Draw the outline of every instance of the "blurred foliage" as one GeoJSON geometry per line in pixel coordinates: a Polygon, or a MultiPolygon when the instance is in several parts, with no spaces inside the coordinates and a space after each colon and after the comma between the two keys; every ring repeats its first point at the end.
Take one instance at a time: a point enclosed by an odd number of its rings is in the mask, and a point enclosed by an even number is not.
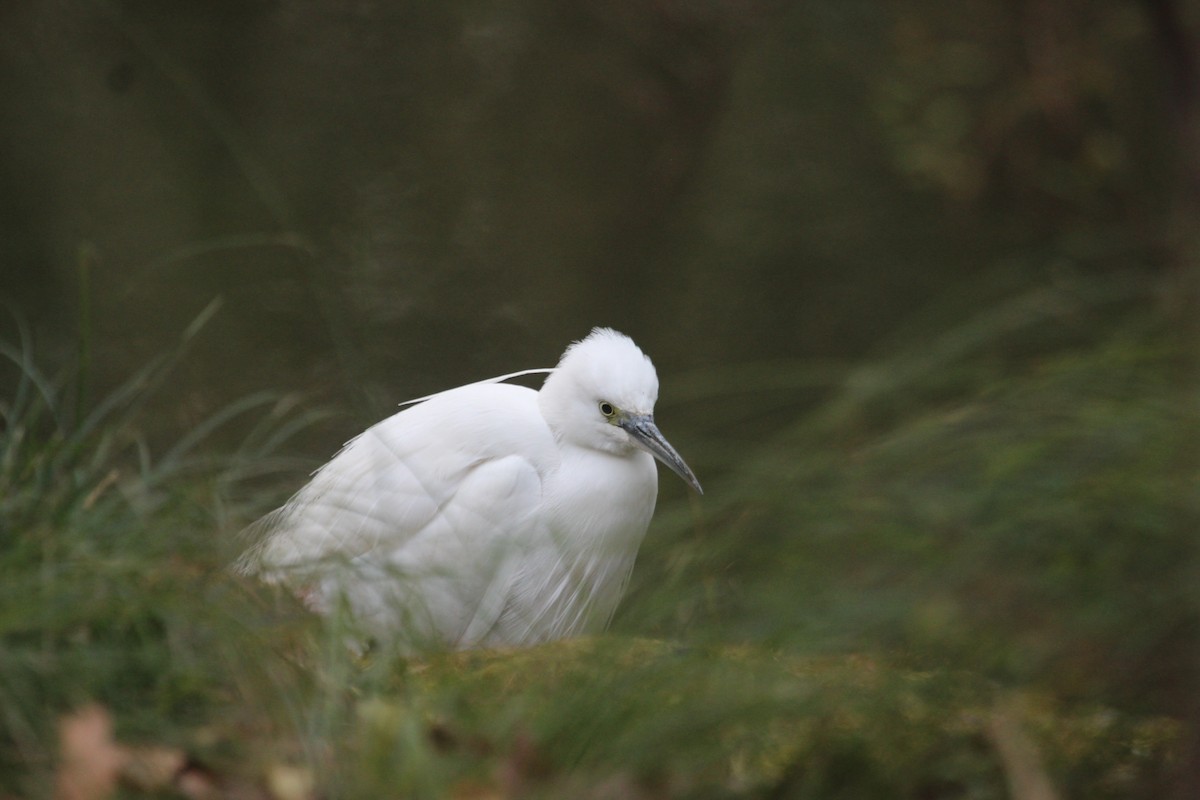
{"type": "Polygon", "coordinates": [[[692,531],[685,512],[674,509],[675,537],[651,537],[628,611],[656,609],[664,618],[630,623],[666,631],[689,625],[702,637],[750,639],[784,647],[901,653],[924,666],[953,664],[1007,682],[1040,684],[1063,696],[1109,699],[1127,708],[1171,712],[1187,707],[1197,688],[1200,618],[1194,582],[1200,505],[1195,387],[1185,380],[1195,358],[1158,316],[1140,284],[1126,279],[1071,282],[1030,291],[943,333],[853,369],[829,399],[769,441],[734,458],[731,485],[709,493],[701,531],[692,531]],[[663,593],[684,596],[675,604],[659,602],[663,593]]]}
{"type": "Polygon", "coordinates": [[[1005,4],[974,0],[948,8],[943,4],[916,3],[896,12],[891,33],[891,69],[881,73],[875,85],[874,106],[898,169],[920,186],[935,191],[956,207],[984,207],[1005,218],[1007,229],[1026,238],[1051,239],[1064,248],[1101,262],[1163,233],[1146,226],[1163,210],[1163,184],[1173,163],[1161,157],[1169,148],[1169,132],[1150,123],[1167,100],[1166,88],[1147,79],[1156,42],[1144,7],[1128,2],[1071,3],[1042,0],[1005,4]],[[1118,219],[1123,223],[1113,230],[1105,227],[1118,219]]]}

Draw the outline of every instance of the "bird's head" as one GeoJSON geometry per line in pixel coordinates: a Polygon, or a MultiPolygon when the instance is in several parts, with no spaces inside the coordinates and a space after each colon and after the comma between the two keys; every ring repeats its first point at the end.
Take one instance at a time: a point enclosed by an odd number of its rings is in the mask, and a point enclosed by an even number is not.
{"type": "Polygon", "coordinates": [[[652,362],[630,338],[609,328],[595,328],[587,337],[570,345],[540,390],[539,399],[542,414],[558,439],[578,446],[619,454],[630,454],[638,448],[647,451],[673,471],[699,493],[703,490],[694,474],[657,428],[652,414],[658,393],[658,378],[652,362]]]}

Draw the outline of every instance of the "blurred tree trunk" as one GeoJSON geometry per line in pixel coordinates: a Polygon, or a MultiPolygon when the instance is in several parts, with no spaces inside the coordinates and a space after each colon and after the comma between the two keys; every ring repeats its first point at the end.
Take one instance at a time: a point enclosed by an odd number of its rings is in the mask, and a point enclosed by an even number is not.
{"type": "Polygon", "coordinates": [[[1178,277],[1178,292],[1173,300],[1176,305],[1173,311],[1192,337],[1200,332],[1200,266],[1200,229],[1197,225],[1200,209],[1200,67],[1195,56],[1200,43],[1194,29],[1197,20],[1189,20],[1182,4],[1173,0],[1144,0],[1154,28],[1171,85],[1171,116],[1178,145],[1178,168],[1175,192],[1173,257],[1178,277]]]}
{"type": "MultiPolygon", "coordinates": [[[[1196,28],[1200,17],[1187,3],[1176,0],[1143,0],[1151,19],[1171,85],[1171,116],[1178,145],[1178,168],[1174,197],[1172,238],[1169,255],[1174,278],[1171,287],[1174,291],[1167,297],[1168,309],[1176,321],[1185,349],[1191,355],[1190,368],[1183,378],[1192,400],[1189,417],[1192,423],[1180,466],[1185,475],[1196,475],[1200,469],[1200,342],[1200,68],[1196,56],[1200,41],[1196,28]]],[[[1185,712],[1191,722],[1174,796],[1179,799],[1200,797],[1200,685],[1196,685],[1185,712]]],[[[1194,533],[1197,521],[1194,517],[1179,521],[1194,533]]],[[[1200,652],[1194,654],[1200,663],[1200,652]]],[[[1200,642],[1193,645],[1200,651],[1200,642]]]]}

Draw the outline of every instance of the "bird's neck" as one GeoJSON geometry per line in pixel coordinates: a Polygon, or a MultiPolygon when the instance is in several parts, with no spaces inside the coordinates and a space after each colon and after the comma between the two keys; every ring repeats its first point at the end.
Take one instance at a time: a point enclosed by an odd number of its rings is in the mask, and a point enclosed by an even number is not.
{"type": "Polygon", "coordinates": [[[622,455],[564,443],[561,452],[561,463],[551,478],[557,503],[570,517],[571,536],[584,540],[612,538],[617,541],[632,539],[640,542],[654,509],[657,493],[657,472],[652,456],[639,450],[622,455]]]}

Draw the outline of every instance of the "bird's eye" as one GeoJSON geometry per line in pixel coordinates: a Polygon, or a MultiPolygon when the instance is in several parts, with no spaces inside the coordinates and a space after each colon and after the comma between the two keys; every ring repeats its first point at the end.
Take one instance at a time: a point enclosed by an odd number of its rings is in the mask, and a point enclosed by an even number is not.
{"type": "Polygon", "coordinates": [[[600,413],[607,418],[611,418],[615,413],[615,409],[613,405],[606,401],[600,401],[599,406],[600,413]]]}

